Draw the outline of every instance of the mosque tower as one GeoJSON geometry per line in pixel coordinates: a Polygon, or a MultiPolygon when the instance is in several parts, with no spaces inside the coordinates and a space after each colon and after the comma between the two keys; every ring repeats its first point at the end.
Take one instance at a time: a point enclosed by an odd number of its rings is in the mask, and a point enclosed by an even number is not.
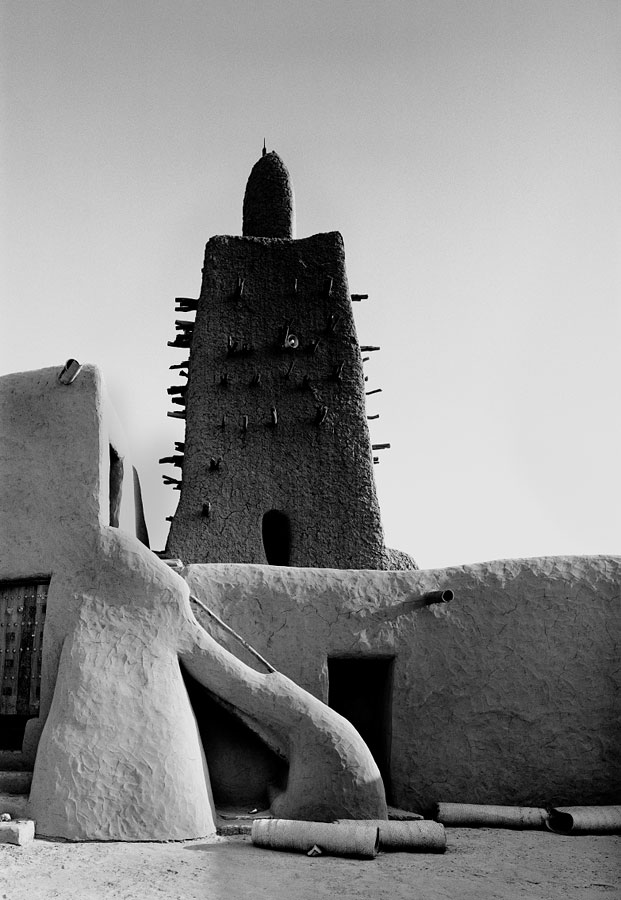
{"type": "Polygon", "coordinates": [[[177,298],[177,312],[196,312],[195,322],[177,319],[177,336],[170,346],[184,348],[190,359],[175,366],[188,381],[168,389],[178,409],[168,415],[186,419],[186,442],[176,444],[177,454],[160,461],[177,466],[182,478],[163,477],[181,491],[165,552],[186,562],[234,562],[334,568],[416,568],[411,558],[385,548],[373,473],[373,452],[366,417],[363,360],[354,325],[342,237],[337,231],[295,240],[294,195],[288,171],[277,153],[264,151],[248,178],[243,205],[243,236],[214,236],[206,245],[201,292],[198,300],[177,298]]]}

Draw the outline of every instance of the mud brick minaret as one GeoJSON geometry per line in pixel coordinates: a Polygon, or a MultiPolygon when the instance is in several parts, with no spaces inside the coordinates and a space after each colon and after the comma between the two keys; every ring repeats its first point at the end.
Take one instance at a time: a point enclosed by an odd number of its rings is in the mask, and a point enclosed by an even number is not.
{"type": "Polygon", "coordinates": [[[171,346],[183,348],[190,359],[177,366],[188,381],[169,390],[178,408],[172,415],[186,419],[186,442],[177,444],[177,454],[162,461],[178,466],[179,478],[165,476],[181,493],[168,540],[167,553],[189,562],[236,562],[336,568],[398,568],[384,544],[373,473],[373,452],[367,425],[362,357],[355,331],[342,236],[334,231],[296,240],[294,198],[288,171],[277,153],[264,151],[248,178],[243,207],[243,236],[215,236],[206,245],[201,293],[198,300],[177,299],[178,312],[196,312],[195,322],[177,319],[177,337],[171,346]]]}

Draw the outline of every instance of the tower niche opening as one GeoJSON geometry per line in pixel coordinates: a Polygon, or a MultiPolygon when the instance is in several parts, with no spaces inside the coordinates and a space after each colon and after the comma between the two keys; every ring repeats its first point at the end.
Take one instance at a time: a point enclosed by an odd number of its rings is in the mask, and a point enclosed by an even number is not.
{"type": "Polygon", "coordinates": [[[284,512],[274,509],[265,513],[262,520],[262,536],[264,549],[268,565],[289,566],[291,553],[291,528],[289,516],[284,512]]]}

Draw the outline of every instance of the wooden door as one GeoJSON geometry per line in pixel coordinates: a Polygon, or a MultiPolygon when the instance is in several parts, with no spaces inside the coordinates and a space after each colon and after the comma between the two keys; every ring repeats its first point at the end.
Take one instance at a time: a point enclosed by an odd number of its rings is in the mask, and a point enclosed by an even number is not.
{"type": "Polygon", "coordinates": [[[0,582],[0,749],[11,750],[20,749],[26,720],[39,715],[42,645],[49,580],[38,579],[7,582],[0,582]]]}

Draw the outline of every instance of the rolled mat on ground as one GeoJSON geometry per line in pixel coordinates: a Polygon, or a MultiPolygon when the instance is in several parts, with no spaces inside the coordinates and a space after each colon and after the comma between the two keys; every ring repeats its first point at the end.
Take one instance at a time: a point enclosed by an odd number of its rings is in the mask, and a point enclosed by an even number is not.
{"type": "Polygon", "coordinates": [[[272,849],[308,853],[316,846],[326,855],[358,857],[364,859],[374,859],[379,849],[379,830],[377,825],[361,824],[357,821],[347,824],[332,824],[281,819],[261,819],[253,821],[252,830],[252,842],[257,846],[272,849]]]}
{"type": "Polygon", "coordinates": [[[549,830],[555,833],[568,835],[573,834],[604,834],[621,833],[621,806],[595,806],[591,807],[556,807],[551,809],[546,820],[546,825],[549,830]]]}
{"type": "Polygon", "coordinates": [[[504,828],[521,830],[526,829],[544,829],[548,814],[546,809],[540,808],[450,803],[438,803],[435,818],[445,826],[462,827],[473,827],[504,828]]]}
{"type": "Polygon", "coordinates": [[[389,851],[428,852],[436,852],[443,853],[446,849],[446,836],[444,826],[438,822],[430,821],[395,821],[373,820],[351,820],[339,819],[336,824],[345,825],[371,825],[379,828],[380,850],[389,851]]]}

